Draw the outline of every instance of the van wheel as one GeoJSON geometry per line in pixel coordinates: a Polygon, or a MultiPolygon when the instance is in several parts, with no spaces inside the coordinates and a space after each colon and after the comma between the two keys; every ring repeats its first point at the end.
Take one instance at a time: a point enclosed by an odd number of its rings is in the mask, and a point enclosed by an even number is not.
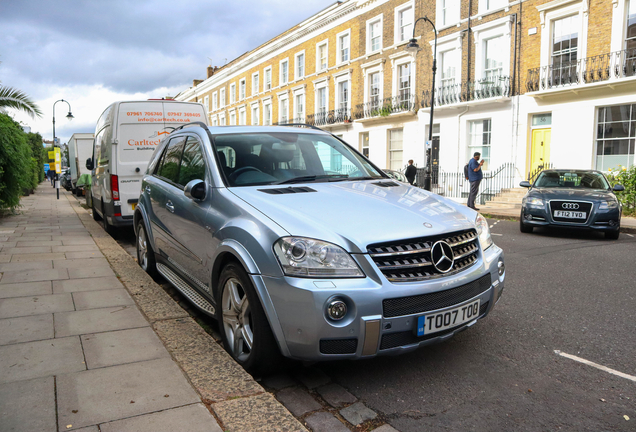
{"type": "Polygon", "coordinates": [[[139,221],[137,228],[136,248],[138,264],[144,271],[152,277],[157,276],[156,262],[154,252],[148,238],[143,221],[139,221]]]}
{"type": "Polygon", "coordinates": [[[102,202],[102,221],[104,230],[110,235],[113,236],[115,232],[115,227],[110,224],[109,225],[105,211],[105,207],[103,201],[102,202]]]}
{"type": "Polygon", "coordinates": [[[248,276],[242,267],[234,263],[225,266],[221,273],[217,295],[217,319],[220,325],[221,336],[226,350],[246,371],[267,374],[273,372],[281,363],[281,354],[257,294],[248,276]]]}
{"type": "Polygon", "coordinates": [[[101,219],[101,218],[97,212],[95,206],[95,202],[94,197],[91,196],[91,206],[93,218],[96,221],[100,221],[101,219]]]}

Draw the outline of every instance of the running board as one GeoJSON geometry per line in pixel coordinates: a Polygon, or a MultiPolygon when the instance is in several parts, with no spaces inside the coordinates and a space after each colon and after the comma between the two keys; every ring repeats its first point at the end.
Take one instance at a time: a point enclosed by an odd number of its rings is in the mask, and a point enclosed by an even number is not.
{"type": "Polygon", "coordinates": [[[163,264],[157,263],[156,265],[158,272],[196,307],[203,312],[211,317],[216,318],[214,306],[204,297],[200,294],[169,268],[163,264]]]}

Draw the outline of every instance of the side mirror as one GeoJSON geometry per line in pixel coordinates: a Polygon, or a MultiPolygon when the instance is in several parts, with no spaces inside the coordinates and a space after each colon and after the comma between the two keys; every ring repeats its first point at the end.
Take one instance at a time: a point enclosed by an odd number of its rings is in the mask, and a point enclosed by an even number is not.
{"type": "Polygon", "coordinates": [[[185,196],[191,199],[198,200],[204,200],[206,193],[206,186],[204,181],[196,179],[188,182],[184,189],[185,196]]]}
{"type": "Polygon", "coordinates": [[[519,186],[529,188],[531,187],[531,185],[529,181],[523,181],[519,183],[519,186]]]}
{"type": "Polygon", "coordinates": [[[85,165],[87,170],[93,170],[94,168],[93,162],[92,158],[88,158],[85,165]]]}
{"type": "Polygon", "coordinates": [[[615,184],[613,188],[613,191],[617,192],[621,192],[625,190],[624,186],[620,184],[615,184]]]}

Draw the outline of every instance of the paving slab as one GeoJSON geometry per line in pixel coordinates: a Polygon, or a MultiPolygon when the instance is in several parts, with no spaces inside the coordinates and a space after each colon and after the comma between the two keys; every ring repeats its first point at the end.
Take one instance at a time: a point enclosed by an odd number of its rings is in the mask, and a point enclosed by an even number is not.
{"type": "Polygon", "coordinates": [[[7,263],[11,261],[12,254],[1,254],[0,252],[0,263],[7,263]]]}
{"type": "Polygon", "coordinates": [[[292,387],[290,388],[286,388],[280,391],[276,395],[277,399],[290,411],[296,416],[299,417],[309,412],[321,409],[322,407],[307,391],[298,387],[292,387]]]}
{"type": "Polygon", "coordinates": [[[61,375],[57,379],[58,421],[60,431],[67,430],[114,421],[200,402],[199,397],[185,378],[182,372],[171,359],[160,359],[61,375]],[[74,425],[70,429],[65,427],[70,424],[74,425]]]}
{"type": "Polygon", "coordinates": [[[388,424],[385,424],[373,430],[373,432],[400,432],[388,424]]]}
{"type": "Polygon", "coordinates": [[[134,302],[126,290],[122,288],[123,289],[113,289],[97,291],[92,291],[76,292],[72,294],[76,310],[81,310],[102,308],[118,306],[134,305],[134,302]]]}
{"type": "MultiPolygon", "coordinates": [[[[7,241],[0,242],[0,249],[4,250],[17,247],[17,240],[13,241],[15,240],[8,241],[10,240],[5,240],[7,241]]],[[[37,246],[41,246],[43,245],[39,245],[37,246]]]]}
{"type": "Polygon", "coordinates": [[[328,384],[331,380],[322,370],[312,367],[306,367],[308,368],[303,368],[296,373],[296,378],[300,381],[309,389],[313,389],[320,386],[328,384]]]}
{"type": "Polygon", "coordinates": [[[148,327],[132,329],[101,333],[82,335],[81,340],[88,369],[92,369],[143,361],[170,357],[170,355],[152,329],[148,327]]]}
{"type": "Polygon", "coordinates": [[[57,253],[60,252],[66,253],[67,252],[78,252],[95,251],[99,251],[98,246],[94,245],[83,245],[61,246],[51,246],[51,252],[57,253]]]}
{"type": "Polygon", "coordinates": [[[69,252],[64,253],[66,259],[72,259],[95,258],[104,258],[104,255],[99,251],[92,250],[92,251],[69,252]]]}
{"type": "Polygon", "coordinates": [[[133,328],[144,327],[149,325],[139,310],[135,307],[125,306],[111,308],[93,309],[80,311],[56,313],[54,316],[56,337],[61,337],[126,329],[133,328]]]}
{"type": "Polygon", "coordinates": [[[60,259],[52,261],[53,268],[66,268],[68,269],[73,268],[102,267],[106,267],[110,269],[110,265],[106,259],[101,257],[97,258],[65,259],[60,259]]]}
{"type": "Polygon", "coordinates": [[[85,370],[84,358],[79,337],[73,337],[61,338],[10,345],[0,346],[0,383],[13,382],[85,370]]]}
{"type": "Polygon", "coordinates": [[[81,236],[83,237],[75,237],[63,238],[63,235],[62,237],[62,243],[64,246],[81,245],[94,245],[95,243],[91,237],[81,236]]]}
{"type": "Polygon", "coordinates": [[[42,281],[40,282],[33,282],[10,284],[4,284],[0,285],[0,298],[35,296],[49,295],[52,294],[52,285],[51,281],[42,281]]]}
{"type": "Polygon", "coordinates": [[[29,238],[24,238],[21,241],[17,241],[14,247],[28,247],[51,246],[61,246],[63,242],[59,241],[55,241],[49,240],[47,241],[33,240],[29,238]]]}
{"type": "Polygon", "coordinates": [[[110,289],[119,289],[123,287],[121,283],[117,277],[112,276],[110,277],[106,277],[83,279],[73,279],[57,281],[53,281],[53,293],[59,293],[75,292],[110,289]]]}
{"type": "Polygon", "coordinates": [[[350,393],[340,385],[332,383],[321,387],[317,388],[317,391],[325,401],[335,408],[340,408],[346,405],[351,404],[357,402],[357,398],[350,393]]]}
{"type": "Polygon", "coordinates": [[[269,393],[266,393],[249,397],[230,400],[213,404],[212,408],[223,425],[231,425],[231,431],[267,432],[275,431],[294,432],[307,432],[307,429],[295,418],[269,393]]]}
{"type": "Polygon", "coordinates": [[[61,312],[73,311],[74,307],[72,297],[68,292],[63,294],[58,294],[23,297],[17,297],[0,299],[0,319],[24,316],[61,312]]]}
{"type": "Polygon", "coordinates": [[[349,422],[354,425],[359,425],[365,421],[374,419],[377,415],[375,412],[368,408],[363,404],[363,403],[359,402],[341,410],[340,409],[340,414],[349,422]]]}
{"type": "Polygon", "coordinates": [[[57,280],[68,279],[69,275],[67,269],[47,269],[41,270],[33,269],[35,270],[13,271],[5,271],[0,284],[11,283],[33,282],[51,280],[57,280]]]}
{"type": "Polygon", "coordinates": [[[339,420],[332,414],[328,412],[317,412],[305,418],[306,423],[310,426],[313,432],[350,432],[349,428],[347,427],[339,420]]]}
{"type": "Polygon", "coordinates": [[[89,266],[91,267],[77,268],[68,268],[69,279],[73,279],[94,278],[101,277],[116,276],[112,269],[108,266],[89,266]]]}
{"type": "Polygon", "coordinates": [[[46,261],[36,261],[18,262],[14,262],[0,263],[0,272],[20,271],[29,270],[36,270],[53,269],[53,263],[50,259],[46,261]]]}
{"type": "MultiPolygon", "coordinates": [[[[45,253],[49,253],[54,252],[50,249],[54,246],[39,246],[35,247],[2,247],[2,253],[7,254],[28,254],[45,253]]],[[[58,247],[63,247],[61,246],[55,246],[58,247]]]]}
{"type": "Polygon", "coordinates": [[[9,318],[0,320],[0,345],[4,345],[34,341],[54,338],[53,323],[53,314],[47,314],[45,315],[38,315],[23,317],[9,318]]]}
{"type": "Polygon", "coordinates": [[[158,413],[154,413],[117,421],[100,425],[101,432],[171,432],[183,430],[190,432],[223,432],[216,420],[203,404],[196,404],[167,410],[158,413]]]}
{"type": "Polygon", "coordinates": [[[30,432],[34,431],[43,432],[57,432],[56,422],[54,378],[52,376],[32,380],[9,383],[0,385],[0,431],[30,432]]]}
{"type": "Polygon", "coordinates": [[[66,257],[64,253],[39,253],[35,254],[16,254],[10,255],[10,261],[13,262],[38,261],[46,260],[65,259],[66,257]]]}
{"type": "MultiPolygon", "coordinates": [[[[22,242],[31,242],[50,241],[55,240],[49,235],[38,235],[40,234],[26,235],[21,234],[19,235],[15,235],[15,237],[12,237],[13,241],[22,242]]],[[[41,246],[45,246],[43,243],[41,246]]]]}

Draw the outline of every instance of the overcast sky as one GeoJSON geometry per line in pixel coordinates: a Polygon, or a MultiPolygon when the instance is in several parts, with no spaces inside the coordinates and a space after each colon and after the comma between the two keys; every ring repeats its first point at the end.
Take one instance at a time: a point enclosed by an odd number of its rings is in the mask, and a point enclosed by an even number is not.
{"type": "Polygon", "coordinates": [[[205,79],[207,65],[220,66],[263,43],[335,2],[335,0],[195,0],[168,1],[164,0],[0,0],[0,84],[21,90],[37,103],[44,115],[36,120],[10,109],[9,114],[48,140],[52,139],[52,117],[54,102],[62,98],[70,103],[75,120],[66,121],[68,106],[62,101],[55,106],[56,135],[63,144],[75,133],[93,133],[98,117],[110,103],[120,100],[158,98],[175,95],[191,86],[193,79],[205,79]]]}

